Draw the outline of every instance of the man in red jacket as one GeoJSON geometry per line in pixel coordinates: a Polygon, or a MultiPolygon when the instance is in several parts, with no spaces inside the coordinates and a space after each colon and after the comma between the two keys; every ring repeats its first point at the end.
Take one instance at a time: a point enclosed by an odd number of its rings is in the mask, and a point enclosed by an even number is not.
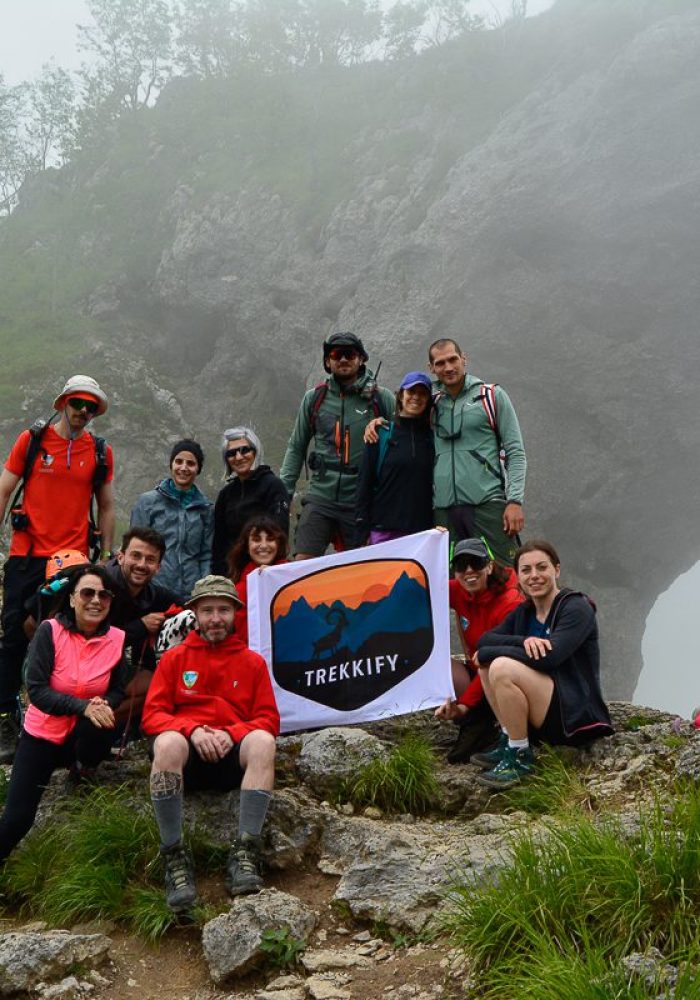
{"type": "Polygon", "coordinates": [[[188,912],[197,900],[192,865],[182,843],[182,787],[228,791],[240,787],[239,831],[228,858],[226,884],[230,896],[259,891],[263,884],[260,871],[261,833],[274,783],[275,738],[279,732],[279,716],[265,660],[242,643],[234,633],[234,612],[241,603],[234,584],[223,576],[208,575],[196,583],[187,606],[193,609],[198,626],[181,644],[164,654],[151,683],[143,710],[142,727],[152,739],[153,764],[150,781],[151,796],[161,838],[161,851],[165,865],[166,902],[176,912],[188,912]]]}

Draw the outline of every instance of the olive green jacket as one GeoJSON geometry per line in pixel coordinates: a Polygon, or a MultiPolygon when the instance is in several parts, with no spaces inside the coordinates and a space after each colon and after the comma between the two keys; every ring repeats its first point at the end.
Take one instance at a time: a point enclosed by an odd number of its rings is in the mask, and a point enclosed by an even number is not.
{"type": "Polygon", "coordinates": [[[366,370],[351,386],[341,386],[332,375],[326,379],[327,391],[312,423],[312,413],[319,388],[310,389],[304,395],[280,470],[280,478],[291,495],[294,491],[312,439],[314,447],[307,461],[311,474],[308,497],[344,505],[352,505],[355,500],[359,472],[364,446],[363,437],[366,426],[377,414],[391,420],[396,401],[390,390],[377,386],[372,372],[366,370]]]}

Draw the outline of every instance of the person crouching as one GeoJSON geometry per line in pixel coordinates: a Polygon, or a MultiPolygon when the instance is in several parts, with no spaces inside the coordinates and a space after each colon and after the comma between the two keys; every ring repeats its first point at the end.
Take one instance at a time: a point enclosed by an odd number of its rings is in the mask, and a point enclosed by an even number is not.
{"type": "Polygon", "coordinates": [[[143,711],[142,728],[152,739],[153,764],[150,779],[151,798],[160,833],[167,904],[175,912],[188,912],[197,901],[192,864],[182,842],[183,788],[229,791],[240,787],[239,829],[229,854],[225,886],[232,897],[262,889],[260,862],[261,834],[274,783],[275,743],[280,720],[265,659],[245,646],[234,633],[234,614],[241,603],[234,584],[224,577],[210,574],[196,583],[187,605],[195,614],[197,626],[182,643],[164,654],[150,686],[143,711]]]}

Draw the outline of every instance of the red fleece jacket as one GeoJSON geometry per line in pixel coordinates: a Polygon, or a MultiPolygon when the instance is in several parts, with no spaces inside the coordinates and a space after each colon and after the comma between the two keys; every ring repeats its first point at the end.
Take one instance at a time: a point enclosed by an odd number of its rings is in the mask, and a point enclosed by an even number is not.
{"type": "Polygon", "coordinates": [[[149,735],[156,735],[165,731],[177,731],[188,739],[197,727],[204,725],[227,731],[237,744],[251,731],[260,729],[278,736],[280,720],[266,662],[263,657],[247,648],[235,634],[216,644],[211,644],[193,630],[183,642],[163,655],[150,685],[142,716],[142,728],[149,735]]]}
{"type": "MultiPolygon", "coordinates": [[[[516,574],[511,570],[504,590],[498,591],[489,588],[474,596],[469,594],[456,579],[449,581],[449,600],[450,608],[456,611],[459,618],[459,625],[471,655],[476,651],[478,641],[482,635],[499,625],[507,615],[524,601],[524,596],[518,589],[516,574]]],[[[457,701],[471,708],[475,707],[483,697],[483,689],[479,675],[467,661],[466,667],[473,675],[471,682],[457,701]]]]}

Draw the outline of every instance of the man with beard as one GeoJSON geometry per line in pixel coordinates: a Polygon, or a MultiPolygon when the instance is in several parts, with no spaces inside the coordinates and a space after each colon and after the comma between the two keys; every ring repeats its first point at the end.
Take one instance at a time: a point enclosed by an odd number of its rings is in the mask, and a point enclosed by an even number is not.
{"type": "Polygon", "coordinates": [[[340,332],[331,335],[323,345],[323,363],[329,378],[304,395],[280,471],[280,478],[291,495],[294,490],[310,444],[314,441],[314,449],[308,457],[308,465],[312,472],[310,486],[304,499],[295,539],[295,559],[304,559],[323,555],[331,541],[338,540],[344,548],[353,548],[355,533],[355,503],[360,466],[364,449],[363,434],[369,421],[377,417],[391,418],[394,411],[395,398],[388,389],[377,386],[374,374],[365,367],[368,357],[361,340],[354,333],[340,332]]]}
{"type": "Polygon", "coordinates": [[[22,666],[28,643],[23,627],[26,615],[25,604],[44,581],[47,561],[54,553],[69,549],[87,553],[95,546],[89,528],[91,501],[94,493],[97,507],[96,526],[103,560],[110,557],[114,529],[113,460],[111,448],[89,432],[88,427],[93,418],[106,413],[108,403],[105,393],[93,378],[82,374],[69,378],[53,405],[58,418],[46,424],[39,422],[18,436],[0,476],[0,521],[4,516],[11,498],[21,482],[23,487],[15,495],[11,513],[12,535],[9,556],[5,564],[2,621],[3,636],[0,648],[0,764],[10,763],[13,759],[19,732],[18,705],[22,666]]]}
{"type": "Polygon", "coordinates": [[[249,649],[234,633],[234,614],[241,602],[233,583],[225,577],[210,575],[196,582],[188,604],[197,618],[197,631],[191,631],[183,642],[163,655],[150,687],[143,713],[143,729],[152,739],[153,762],[150,780],[151,797],[161,840],[161,852],[165,867],[166,903],[175,912],[189,912],[197,898],[191,861],[182,842],[183,788],[228,791],[240,787],[238,834],[232,844],[227,865],[226,886],[231,897],[258,891],[263,885],[260,869],[261,834],[274,783],[275,739],[279,731],[279,716],[265,659],[249,649]]]}

